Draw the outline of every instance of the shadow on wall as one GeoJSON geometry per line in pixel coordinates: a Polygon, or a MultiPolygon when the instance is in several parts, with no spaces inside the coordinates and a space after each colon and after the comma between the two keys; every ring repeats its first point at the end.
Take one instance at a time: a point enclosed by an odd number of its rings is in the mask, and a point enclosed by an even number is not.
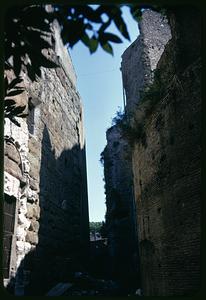
{"type": "MultiPolygon", "coordinates": [[[[139,257],[137,239],[137,234],[135,231],[132,215],[133,206],[128,206],[128,202],[125,199],[125,195],[120,193],[119,191],[113,188],[110,193],[110,200],[113,205],[107,213],[107,222],[109,239],[109,243],[108,247],[109,249],[110,269],[113,279],[118,281],[125,289],[136,289],[140,287],[139,261],[139,257]]],[[[128,190],[128,195],[130,192],[128,190]]],[[[132,195],[129,196],[132,198],[132,195]]]]}
{"type": "Polygon", "coordinates": [[[84,166],[85,164],[85,149],[80,149],[80,145],[76,144],[73,148],[62,152],[60,157],[56,159],[51,143],[48,130],[45,125],[43,134],[41,160],[39,202],[40,210],[39,229],[37,221],[33,220],[27,234],[31,235],[30,240],[32,240],[32,235],[35,236],[35,231],[38,232],[38,243],[35,248],[28,253],[22,261],[18,269],[15,277],[10,282],[8,286],[9,291],[18,295],[43,295],[58,282],[68,282],[73,276],[74,271],[83,270],[86,268],[84,259],[88,258],[89,244],[89,229],[87,203],[87,190],[84,166]]]}

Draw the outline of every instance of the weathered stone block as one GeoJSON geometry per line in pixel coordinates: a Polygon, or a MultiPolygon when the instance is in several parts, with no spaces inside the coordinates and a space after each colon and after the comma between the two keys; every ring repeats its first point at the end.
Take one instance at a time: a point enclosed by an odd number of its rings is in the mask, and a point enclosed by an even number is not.
{"type": "Polygon", "coordinates": [[[22,172],[20,168],[17,163],[10,159],[6,156],[5,155],[4,164],[4,170],[8,172],[10,174],[16,178],[20,180],[22,179],[22,172]]]}
{"type": "Polygon", "coordinates": [[[40,153],[41,145],[39,141],[32,137],[29,140],[28,144],[29,148],[29,152],[34,156],[39,157],[40,155],[40,153]]]}
{"type": "Polygon", "coordinates": [[[37,192],[39,192],[39,182],[37,180],[30,177],[30,185],[31,189],[32,189],[37,192]]]}
{"type": "Polygon", "coordinates": [[[26,235],[26,242],[30,243],[34,245],[38,244],[38,234],[36,232],[28,231],[26,235]]]}
{"type": "Polygon", "coordinates": [[[18,222],[19,224],[24,226],[25,229],[28,229],[30,225],[30,222],[23,213],[19,213],[18,216],[18,222]]]}
{"type": "Polygon", "coordinates": [[[31,231],[38,232],[40,226],[38,221],[34,220],[31,220],[31,223],[29,229],[31,231]]]}
{"type": "Polygon", "coordinates": [[[19,194],[19,190],[20,182],[17,178],[11,175],[7,172],[4,172],[4,192],[9,195],[12,196],[16,197],[17,198],[19,194]]]}
{"type": "Polygon", "coordinates": [[[21,162],[21,160],[20,155],[18,151],[14,145],[10,143],[6,143],[4,151],[5,156],[6,156],[15,162],[19,165],[21,162]]]}
{"type": "Polygon", "coordinates": [[[17,227],[16,235],[17,241],[25,241],[25,237],[26,233],[24,227],[20,226],[17,227]]]}
{"type": "Polygon", "coordinates": [[[31,203],[37,203],[38,201],[38,196],[37,192],[32,190],[33,189],[28,189],[27,194],[27,201],[31,203]]]}
{"type": "Polygon", "coordinates": [[[26,216],[29,218],[36,218],[38,220],[40,217],[40,207],[37,205],[29,203],[27,203],[27,212],[26,216]]]}
{"type": "Polygon", "coordinates": [[[27,211],[26,216],[29,218],[33,218],[33,205],[29,203],[27,203],[27,211]]]}
{"type": "Polygon", "coordinates": [[[33,217],[37,219],[37,221],[40,217],[40,209],[39,205],[34,205],[33,208],[33,217]]]}
{"type": "Polygon", "coordinates": [[[36,157],[32,156],[34,155],[29,154],[29,159],[28,157],[30,164],[30,168],[29,175],[33,178],[37,180],[39,179],[40,162],[40,158],[36,157]]]}
{"type": "Polygon", "coordinates": [[[24,251],[24,241],[17,241],[16,243],[16,247],[17,253],[23,253],[24,251]]]}

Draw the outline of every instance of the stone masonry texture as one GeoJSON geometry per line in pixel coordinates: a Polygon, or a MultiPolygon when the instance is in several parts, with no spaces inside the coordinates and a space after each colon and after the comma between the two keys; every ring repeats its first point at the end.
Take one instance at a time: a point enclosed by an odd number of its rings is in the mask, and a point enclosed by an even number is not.
{"type": "Polygon", "coordinates": [[[110,272],[113,278],[119,281],[122,287],[135,287],[139,275],[138,260],[138,251],[137,236],[135,203],[133,187],[133,180],[131,154],[131,148],[128,142],[122,136],[121,128],[116,124],[107,130],[107,144],[102,154],[104,163],[105,193],[106,191],[106,223],[109,255],[110,259],[110,272]]]}
{"type": "MultiPolygon", "coordinates": [[[[17,212],[15,224],[12,255],[17,257],[13,264],[13,273],[9,276],[13,277],[15,295],[40,295],[45,292],[57,282],[63,281],[72,271],[72,267],[75,262],[81,263],[88,256],[89,236],[87,186],[85,148],[83,126],[83,109],[80,97],[76,88],[76,77],[70,57],[62,43],[57,22],[53,23],[53,36],[55,43],[45,55],[58,63],[59,67],[51,69],[41,68],[42,76],[32,83],[24,69],[21,74],[26,91],[24,96],[29,104],[27,108],[29,113],[27,119],[19,119],[21,126],[20,128],[6,120],[5,129],[6,142],[5,147],[5,193],[16,196],[17,202],[17,212]]],[[[13,75],[11,71],[8,76],[11,80],[13,75]]]]}
{"type": "Polygon", "coordinates": [[[167,43],[171,38],[171,32],[168,23],[167,19],[162,15],[156,12],[146,9],[142,15],[142,19],[139,23],[139,28],[140,34],[136,40],[128,47],[122,55],[122,61],[121,66],[123,81],[123,88],[125,89],[126,99],[126,111],[131,114],[136,108],[136,106],[140,99],[143,91],[152,81],[154,71],[167,43]]]}
{"type": "MultiPolygon", "coordinates": [[[[137,216],[142,288],[144,296],[155,296],[194,295],[200,288],[200,218],[201,211],[200,198],[201,171],[200,166],[201,100],[201,83],[200,76],[201,72],[200,47],[198,40],[200,40],[200,13],[193,8],[175,10],[170,20],[172,36],[172,40],[167,45],[157,65],[160,75],[161,84],[164,89],[164,94],[142,118],[141,108],[144,112],[145,104],[141,103],[133,112],[137,121],[142,122],[145,139],[144,143],[137,138],[134,144],[132,156],[135,196],[137,211],[137,216]],[[190,34],[186,31],[190,26],[190,34]],[[188,54],[184,58],[184,52],[188,54]]],[[[136,65],[134,69],[130,68],[130,77],[134,77],[132,82],[126,81],[124,87],[128,96],[134,91],[138,102],[139,96],[135,91],[140,89],[139,81],[143,75],[141,69],[137,75],[136,65]],[[137,86],[133,86],[134,80],[137,80],[137,86]]],[[[132,51],[131,45],[126,53],[130,53],[131,58],[137,55],[136,50],[141,46],[137,43],[132,51]]],[[[145,39],[148,29],[143,22],[141,28],[145,39]]],[[[129,58],[125,55],[122,60],[124,65],[130,64],[129,58]]],[[[129,108],[134,101],[133,97],[127,97],[129,108]]],[[[123,79],[125,70],[127,77],[127,70],[123,69],[123,79]]],[[[153,47],[153,40],[148,46],[153,47]]],[[[141,33],[138,39],[141,40],[141,33]]]]}

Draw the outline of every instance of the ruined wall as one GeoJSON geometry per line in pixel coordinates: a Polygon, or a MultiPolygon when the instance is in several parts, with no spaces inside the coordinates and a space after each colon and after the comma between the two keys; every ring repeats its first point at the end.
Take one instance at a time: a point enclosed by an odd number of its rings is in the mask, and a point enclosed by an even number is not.
{"type": "Polygon", "coordinates": [[[122,55],[122,61],[121,66],[123,81],[123,88],[125,89],[126,99],[126,112],[133,113],[136,108],[136,105],[139,101],[141,97],[141,94],[145,88],[147,86],[152,82],[153,78],[153,73],[167,43],[171,38],[171,34],[167,19],[162,15],[154,11],[153,11],[147,9],[142,12],[142,18],[138,25],[140,34],[136,40],[128,47],[122,55]]]}
{"type": "MultiPolygon", "coordinates": [[[[200,174],[200,159],[201,97],[200,92],[201,88],[200,73],[201,75],[200,44],[195,41],[200,38],[200,13],[192,9],[178,10],[174,12],[172,23],[173,39],[167,46],[157,66],[160,76],[159,80],[155,79],[155,84],[148,98],[133,111],[137,124],[141,123],[145,139],[144,143],[137,136],[134,142],[133,165],[135,196],[137,208],[137,214],[142,286],[143,294],[152,296],[177,295],[194,295],[200,287],[200,174]],[[159,89],[163,89],[163,96],[159,97],[159,89]],[[187,58],[183,61],[184,53],[188,52],[187,58]],[[190,34],[186,32],[190,26],[190,34]],[[190,38],[194,36],[195,40],[190,38]]],[[[131,76],[137,76],[135,68],[130,71],[131,76]]],[[[126,86],[125,90],[133,89],[132,85],[126,86]]]]}
{"type": "Polygon", "coordinates": [[[18,213],[14,235],[12,257],[16,256],[16,260],[13,264],[15,283],[15,294],[20,295],[25,293],[34,295],[44,293],[55,283],[63,280],[69,276],[76,261],[80,263],[83,255],[87,256],[88,252],[89,238],[88,211],[86,168],[85,148],[83,126],[83,117],[82,104],[76,88],[76,76],[73,69],[71,60],[60,40],[58,24],[53,23],[53,36],[56,44],[45,55],[59,63],[59,67],[52,69],[42,68],[42,77],[32,83],[24,69],[21,74],[26,89],[24,101],[29,103],[27,120],[19,118],[21,128],[7,120],[5,126],[5,136],[13,142],[6,143],[5,150],[5,193],[15,194],[18,213]]]}
{"type": "Polygon", "coordinates": [[[107,144],[103,153],[106,200],[106,225],[108,236],[108,246],[110,258],[110,271],[114,279],[119,280],[121,287],[137,287],[138,283],[138,247],[137,243],[136,212],[134,203],[133,180],[131,157],[131,148],[129,144],[122,136],[121,129],[116,124],[107,130],[107,144]]]}
{"type": "MultiPolygon", "coordinates": [[[[104,159],[105,188],[106,192],[106,203],[107,209],[106,216],[111,264],[115,278],[120,278],[125,286],[128,279],[135,288],[140,287],[139,270],[138,233],[137,234],[138,220],[135,216],[136,214],[136,206],[134,202],[134,192],[132,162],[132,151],[131,140],[127,140],[128,136],[125,137],[120,126],[116,125],[107,130],[107,145],[103,153],[104,159]]],[[[126,95],[126,106],[125,111],[129,120],[133,119],[135,111],[140,100],[143,89],[153,81],[153,72],[164,50],[166,44],[171,37],[170,29],[166,18],[154,11],[146,10],[143,13],[142,19],[139,25],[140,34],[136,41],[131,44],[122,55],[122,61],[121,66],[123,81],[123,85],[126,95]]]]}
{"type": "Polygon", "coordinates": [[[199,93],[200,83],[198,76],[200,65],[194,64],[182,75],[181,83],[173,86],[166,98],[162,99],[146,122],[144,129],[146,137],[146,146],[136,143],[133,155],[133,166],[135,182],[135,193],[137,204],[137,216],[139,227],[139,235],[140,255],[143,290],[146,295],[189,295],[198,290],[199,286],[200,266],[200,117],[200,97],[199,93]]]}

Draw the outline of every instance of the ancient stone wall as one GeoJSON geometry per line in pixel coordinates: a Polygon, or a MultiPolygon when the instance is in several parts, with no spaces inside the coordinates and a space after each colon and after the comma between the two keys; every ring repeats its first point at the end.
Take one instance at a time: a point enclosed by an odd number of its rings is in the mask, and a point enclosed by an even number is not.
{"type": "Polygon", "coordinates": [[[121,66],[123,81],[123,88],[125,89],[126,99],[126,111],[130,114],[134,112],[139,101],[142,93],[146,86],[147,86],[152,82],[153,78],[153,73],[167,43],[171,38],[171,34],[167,19],[162,15],[154,11],[153,11],[147,9],[143,11],[141,20],[139,23],[139,30],[140,34],[136,40],[128,47],[122,55],[122,61],[121,66]]]}
{"type": "Polygon", "coordinates": [[[176,82],[174,77],[173,86],[166,97],[159,102],[146,122],[144,128],[146,139],[146,145],[137,142],[134,149],[133,158],[133,163],[135,194],[137,206],[138,233],[139,239],[142,282],[143,291],[145,295],[190,295],[199,289],[200,263],[200,93],[200,80],[198,76],[200,69],[200,65],[195,63],[188,68],[182,75],[181,82],[176,82]]]}
{"type": "MultiPolygon", "coordinates": [[[[26,90],[23,96],[19,94],[19,102],[25,97],[24,103],[28,103],[29,116],[25,119],[18,118],[22,127],[18,127],[7,119],[5,126],[6,143],[5,148],[5,193],[16,197],[17,213],[13,242],[13,253],[12,257],[16,256],[16,260],[13,264],[13,274],[15,285],[15,291],[16,295],[29,294],[41,294],[46,291],[55,283],[63,280],[69,276],[68,272],[72,272],[72,267],[75,262],[81,263],[82,255],[87,256],[88,252],[89,238],[88,209],[85,148],[83,126],[83,112],[81,100],[76,88],[76,76],[73,69],[71,60],[64,47],[60,38],[58,24],[53,23],[53,36],[56,42],[46,55],[59,63],[59,67],[51,69],[41,68],[42,76],[32,83],[24,69],[21,74],[26,90]]],[[[9,74],[11,80],[13,75],[9,74]]]]}
{"type": "MultiPolygon", "coordinates": [[[[157,65],[160,77],[156,78],[152,89],[145,99],[133,112],[137,124],[141,123],[144,136],[144,144],[138,136],[134,137],[133,167],[135,196],[137,208],[137,215],[142,287],[144,295],[160,296],[169,295],[194,295],[200,287],[200,181],[200,149],[201,109],[201,85],[200,76],[201,72],[200,49],[200,44],[195,41],[200,36],[200,27],[196,26],[200,23],[200,14],[193,9],[183,10],[173,13],[175,17],[177,12],[178,19],[173,18],[172,28],[173,36],[171,41],[166,47],[157,65]],[[183,32],[190,26],[190,35],[183,32]],[[183,61],[184,53],[188,52],[187,59],[183,61]],[[163,94],[160,98],[160,87],[163,94]],[[192,34],[196,39],[191,39],[192,34]]],[[[129,71],[132,76],[139,78],[135,67],[129,71]]],[[[140,86],[133,87],[125,84],[126,91],[132,89],[138,90],[140,86]]]]}
{"type": "Polygon", "coordinates": [[[136,216],[136,212],[134,200],[133,181],[131,158],[131,148],[129,144],[122,136],[121,128],[116,124],[107,130],[107,144],[103,152],[105,186],[107,211],[106,212],[106,226],[108,234],[108,247],[110,259],[110,271],[114,279],[119,281],[123,287],[137,287],[138,281],[138,248],[137,239],[136,216]]]}

